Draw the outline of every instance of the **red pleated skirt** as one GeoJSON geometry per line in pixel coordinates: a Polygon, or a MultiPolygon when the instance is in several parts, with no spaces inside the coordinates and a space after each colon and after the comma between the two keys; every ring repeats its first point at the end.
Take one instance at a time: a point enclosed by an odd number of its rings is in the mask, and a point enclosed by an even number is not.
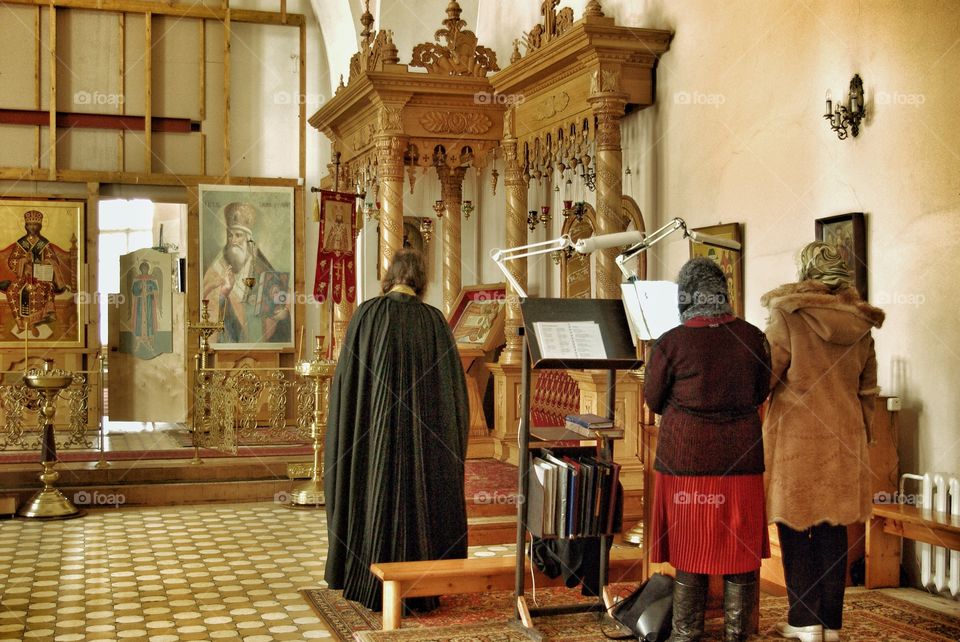
{"type": "Polygon", "coordinates": [[[710,476],[673,476],[656,472],[653,502],[651,509],[650,562],[666,562],[678,569],[691,573],[714,574],[734,574],[755,571],[760,567],[761,559],[770,557],[762,475],[710,476]]]}

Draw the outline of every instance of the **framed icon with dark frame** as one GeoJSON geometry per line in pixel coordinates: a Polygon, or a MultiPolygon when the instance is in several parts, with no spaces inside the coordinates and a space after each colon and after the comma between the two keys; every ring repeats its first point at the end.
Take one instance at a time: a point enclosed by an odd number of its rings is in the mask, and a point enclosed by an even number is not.
{"type": "Polygon", "coordinates": [[[835,245],[844,257],[850,272],[854,277],[856,287],[862,299],[866,301],[868,296],[867,277],[867,258],[866,251],[865,218],[863,213],[855,212],[816,219],[815,224],[816,240],[835,245]]]}
{"type": "Polygon", "coordinates": [[[705,243],[690,242],[690,257],[704,256],[712,259],[721,267],[727,279],[730,298],[733,310],[736,316],[744,318],[745,312],[744,289],[744,273],[742,260],[743,242],[742,226],[739,222],[705,227],[695,228],[694,231],[713,236],[734,241],[741,244],[741,250],[736,250],[705,243]]]}

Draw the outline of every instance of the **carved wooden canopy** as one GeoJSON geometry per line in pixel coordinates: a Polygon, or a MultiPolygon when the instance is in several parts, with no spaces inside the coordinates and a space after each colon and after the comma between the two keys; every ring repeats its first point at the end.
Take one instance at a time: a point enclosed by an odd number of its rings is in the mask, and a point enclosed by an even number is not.
{"type": "Polygon", "coordinates": [[[404,163],[411,172],[417,167],[426,168],[440,163],[452,168],[471,163],[478,167],[484,164],[487,153],[498,144],[503,132],[503,105],[496,103],[487,73],[498,69],[495,52],[478,45],[476,36],[460,18],[461,9],[457,1],[450,1],[442,27],[435,35],[436,42],[419,44],[414,49],[410,66],[426,67],[427,73],[413,71],[401,64],[390,31],[380,30],[375,36],[372,30],[373,17],[367,10],[361,19],[363,27],[360,51],[352,57],[348,82],[340,87],[332,98],[308,120],[311,125],[325,133],[332,142],[334,155],[339,154],[341,189],[373,181],[377,175],[377,137],[387,135],[402,139],[405,145],[404,163]]]}
{"type": "Polygon", "coordinates": [[[511,108],[506,121],[505,135],[517,137],[522,155],[526,149],[527,171],[532,174],[539,170],[545,173],[562,159],[586,155],[597,133],[596,120],[598,102],[607,97],[621,108],[645,108],[654,102],[654,73],[659,57],[667,51],[672,34],[668,31],[618,26],[613,18],[604,16],[598,0],[591,0],[580,20],[574,21],[572,12],[568,7],[557,11],[558,0],[544,0],[541,6],[543,21],[516,41],[510,66],[490,77],[495,93],[507,97],[511,108]],[[522,43],[526,49],[525,55],[520,54],[519,47],[522,43]]]}

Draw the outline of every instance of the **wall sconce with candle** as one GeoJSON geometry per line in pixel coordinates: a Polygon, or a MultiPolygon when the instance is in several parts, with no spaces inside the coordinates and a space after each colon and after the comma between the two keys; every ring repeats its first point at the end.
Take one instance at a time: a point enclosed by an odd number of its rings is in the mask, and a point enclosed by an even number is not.
{"type": "Polygon", "coordinates": [[[571,200],[564,200],[563,202],[564,208],[562,213],[565,218],[569,218],[571,216],[575,217],[576,221],[578,222],[582,221],[586,211],[586,203],[581,201],[575,203],[571,200]]]}
{"type": "Polygon", "coordinates": [[[851,128],[850,133],[855,138],[858,134],[861,121],[867,117],[864,102],[864,96],[862,80],[857,73],[851,80],[848,94],[847,105],[842,105],[842,99],[837,101],[836,105],[832,103],[830,90],[826,95],[826,111],[823,116],[828,122],[832,131],[836,132],[838,138],[842,140],[848,137],[847,127],[851,128]]]}
{"type": "Polygon", "coordinates": [[[549,210],[551,209],[549,205],[544,205],[540,207],[540,213],[539,220],[544,226],[546,228],[552,220],[552,215],[549,210]]]}
{"type": "Polygon", "coordinates": [[[527,223],[528,227],[531,232],[535,230],[539,221],[538,213],[537,210],[529,210],[527,217],[527,223]]]}
{"type": "Polygon", "coordinates": [[[426,244],[430,244],[432,238],[434,227],[434,221],[428,217],[422,217],[420,220],[419,230],[426,244]]]}
{"type": "Polygon", "coordinates": [[[366,201],[364,208],[365,215],[368,221],[379,221],[380,217],[380,203],[378,200],[375,205],[373,201],[366,201]]]}

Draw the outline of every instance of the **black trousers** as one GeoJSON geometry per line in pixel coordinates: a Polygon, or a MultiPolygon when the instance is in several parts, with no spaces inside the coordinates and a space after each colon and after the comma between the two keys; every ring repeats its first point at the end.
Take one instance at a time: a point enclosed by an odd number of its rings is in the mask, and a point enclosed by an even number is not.
{"type": "Polygon", "coordinates": [[[788,624],[798,627],[821,624],[825,629],[841,629],[847,558],[847,533],[846,526],[817,525],[802,531],[796,531],[778,522],[778,529],[789,602],[788,624]]]}

